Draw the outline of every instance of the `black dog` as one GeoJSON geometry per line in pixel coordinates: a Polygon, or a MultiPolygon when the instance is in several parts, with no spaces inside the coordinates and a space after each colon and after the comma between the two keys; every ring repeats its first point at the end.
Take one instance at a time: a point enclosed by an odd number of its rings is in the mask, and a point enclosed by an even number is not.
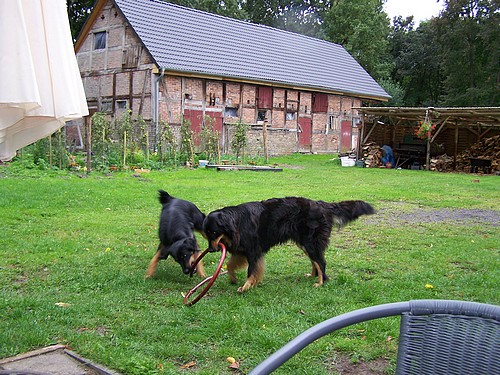
{"type": "MultiPolygon", "coordinates": [[[[184,274],[188,274],[191,270],[193,263],[200,254],[197,242],[194,233],[195,230],[202,233],[202,226],[205,216],[194,204],[188,201],[172,197],[165,191],[159,189],[159,200],[162,205],[162,208],[159,225],[159,235],[160,243],[157,251],[151,261],[145,277],[150,277],[154,275],[159,260],[165,259],[170,255],[180,264],[184,274]]],[[[205,278],[205,274],[201,260],[197,266],[197,274],[205,278]]]]}
{"type": "Polygon", "coordinates": [[[219,242],[223,243],[232,255],[228,262],[228,273],[232,283],[236,283],[235,270],[248,265],[247,279],[244,285],[237,290],[241,293],[254,286],[262,280],[264,271],[264,261],[263,257],[272,246],[292,240],[308,255],[312,264],[312,276],[318,276],[318,282],[315,286],[321,286],[328,278],[325,272],[326,264],[324,256],[333,226],[341,227],[363,215],[375,213],[371,205],[363,201],[344,201],[337,203],[330,203],[322,201],[316,201],[300,197],[288,197],[265,200],[258,202],[250,202],[224,208],[214,211],[207,215],[203,225],[203,230],[212,251],[217,251],[219,242]]]}

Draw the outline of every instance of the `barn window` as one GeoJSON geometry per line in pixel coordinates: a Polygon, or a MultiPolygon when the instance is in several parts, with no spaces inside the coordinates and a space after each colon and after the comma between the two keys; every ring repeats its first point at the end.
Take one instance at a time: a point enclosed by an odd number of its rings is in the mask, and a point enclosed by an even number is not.
{"type": "Polygon", "coordinates": [[[118,109],[127,109],[128,103],[128,101],[126,100],[117,100],[116,103],[118,109]]]}
{"type": "Polygon", "coordinates": [[[136,68],[138,65],[140,56],[142,51],[142,47],[140,46],[132,46],[123,50],[122,61],[122,68],[136,68]]]}
{"type": "Polygon", "coordinates": [[[112,111],[112,101],[110,100],[102,100],[100,107],[100,112],[109,113],[113,112],[112,111]]]}
{"type": "Polygon", "coordinates": [[[106,32],[104,31],[100,32],[98,32],[94,33],[94,50],[103,49],[107,48],[106,47],[106,32]]]}
{"type": "Polygon", "coordinates": [[[261,124],[266,120],[267,110],[259,110],[257,114],[257,124],[261,124]]]}
{"type": "Polygon", "coordinates": [[[225,107],[224,116],[227,117],[238,117],[238,108],[232,107],[225,107]]]}
{"type": "Polygon", "coordinates": [[[362,120],[358,117],[353,117],[352,120],[352,126],[353,128],[357,128],[359,125],[361,121],[362,120]]]}
{"type": "Polygon", "coordinates": [[[339,117],[336,115],[332,115],[330,116],[329,117],[329,130],[336,131],[340,130],[339,125],[339,117]]]}

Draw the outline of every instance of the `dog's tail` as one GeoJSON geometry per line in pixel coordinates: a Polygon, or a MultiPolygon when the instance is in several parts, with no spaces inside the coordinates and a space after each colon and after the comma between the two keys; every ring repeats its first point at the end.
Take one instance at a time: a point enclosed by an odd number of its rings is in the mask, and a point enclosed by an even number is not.
{"type": "Polygon", "coordinates": [[[159,194],[159,200],[162,205],[166,203],[171,199],[173,198],[173,197],[169,195],[166,191],[162,190],[158,190],[159,194]]]}
{"type": "Polygon", "coordinates": [[[333,209],[333,222],[339,227],[343,227],[348,223],[357,219],[363,215],[370,215],[375,213],[375,209],[368,203],[364,201],[358,200],[349,200],[333,203],[331,205],[333,209]]]}

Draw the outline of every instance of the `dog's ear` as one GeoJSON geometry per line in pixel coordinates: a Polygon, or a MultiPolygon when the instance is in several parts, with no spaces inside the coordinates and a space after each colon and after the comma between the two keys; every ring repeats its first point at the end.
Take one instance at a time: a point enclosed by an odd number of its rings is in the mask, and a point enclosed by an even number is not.
{"type": "Polygon", "coordinates": [[[170,254],[171,255],[178,261],[182,254],[186,252],[194,252],[198,250],[196,239],[191,237],[189,238],[184,238],[171,244],[167,249],[169,255],[170,254]]]}
{"type": "Polygon", "coordinates": [[[169,248],[164,245],[161,241],[158,247],[157,251],[160,252],[160,259],[167,259],[170,254],[168,249],[169,248]]]}
{"type": "Polygon", "coordinates": [[[224,233],[230,238],[232,247],[235,249],[239,247],[240,241],[240,234],[237,221],[235,215],[229,214],[230,213],[224,214],[220,213],[218,220],[218,224],[224,233]]]}

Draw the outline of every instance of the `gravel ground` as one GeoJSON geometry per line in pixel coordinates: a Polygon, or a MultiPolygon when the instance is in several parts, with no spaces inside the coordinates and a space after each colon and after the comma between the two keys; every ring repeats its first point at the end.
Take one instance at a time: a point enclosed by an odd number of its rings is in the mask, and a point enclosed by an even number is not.
{"type": "Polygon", "coordinates": [[[458,224],[481,223],[490,225],[496,227],[500,226],[500,211],[483,209],[436,209],[422,208],[404,203],[396,203],[378,210],[376,214],[365,218],[365,223],[370,224],[375,224],[388,221],[393,225],[423,224],[429,223],[454,222],[458,224]]]}

